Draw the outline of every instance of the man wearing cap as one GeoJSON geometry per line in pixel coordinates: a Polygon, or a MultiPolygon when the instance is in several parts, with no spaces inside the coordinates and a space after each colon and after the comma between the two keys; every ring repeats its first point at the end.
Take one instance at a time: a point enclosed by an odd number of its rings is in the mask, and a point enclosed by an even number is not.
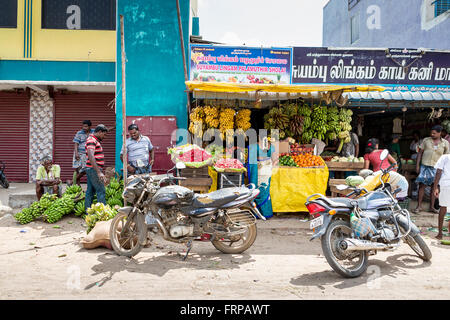
{"type": "Polygon", "coordinates": [[[36,194],[38,202],[44,193],[55,194],[60,195],[61,191],[60,166],[55,164],[53,164],[51,156],[46,156],[41,159],[41,164],[38,168],[36,174],[36,194]]]}
{"type": "MultiPolygon", "coordinates": [[[[128,130],[130,137],[126,141],[127,154],[128,162],[127,169],[129,174],[139,174],[150,173],[152,166],[154,162],[154,148],[150,140],[147,136],[143,136],[140,132],[138,127],[135,123],[128,126],[128,130]]],[[[120,158],[123,163],[124,161],[123,156],[124,148],[122,148],[120,158]]]]}
{"type": "Polygon", "coordinates": [[[87,185],[87,189],[85,199],[85,208],[87,209],[91,207],[95,193],[97,195],[97,201],[106,204],[105,194],[106,190],[105,191],[106,178],[102,171],[104,164],[104,152],[101,143],[105,137],[108,131],[105,125],[99,124],[95,129],[93,134],[88,137],[86,141],[86,150],[87,160],[86,165],[87,185]]]}

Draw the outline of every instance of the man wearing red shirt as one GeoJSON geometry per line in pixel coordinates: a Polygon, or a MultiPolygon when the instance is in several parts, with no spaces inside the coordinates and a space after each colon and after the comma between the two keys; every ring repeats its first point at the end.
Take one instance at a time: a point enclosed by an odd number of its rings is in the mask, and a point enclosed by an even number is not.
{"type": "Polygon", "coordinates": [[[91,207],[94,196],[94,194],[97,194],[97,201],[106,204],[105,193],[105,188],[106,178],[102,171],[104,164],[104,156],[103,149],[100,142],[103,140],[107,133],[108,129],[103,124],[99,124],[95,129],[93,134],[88,137],[86,141],[86,150],[87,160],[86,165],[87,185],[87,189],[85,199],[85,206],[86,210],[91,207]]]}

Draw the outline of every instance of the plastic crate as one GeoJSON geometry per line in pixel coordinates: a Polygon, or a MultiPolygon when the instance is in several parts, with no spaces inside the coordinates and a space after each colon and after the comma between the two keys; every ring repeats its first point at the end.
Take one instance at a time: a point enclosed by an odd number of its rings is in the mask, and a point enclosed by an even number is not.
{"type": "Polygon", "coordinates": [[[218,185],[217,188],[220,189],[230,187],[240,187],[243,183],[243,174],[241,173],[219,173],[218,181],[218,185]]]}
{"type": "Polygon", "coordinates": [[[410,200],[409,198],[405,198],[404,200],[400,201],[399,202],[399,206],[403,209],[405,209],[409,210],[410,200]]]}

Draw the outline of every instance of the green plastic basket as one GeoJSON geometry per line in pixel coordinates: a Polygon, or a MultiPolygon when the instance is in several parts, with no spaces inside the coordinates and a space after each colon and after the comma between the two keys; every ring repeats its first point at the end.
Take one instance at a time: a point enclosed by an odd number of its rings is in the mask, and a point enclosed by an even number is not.
{"type": "Polygon", "coordinates": [[[406,200],[400,201],[399,200],[399,205],[402,209],[406,209],[409,210],[410,200],[409,198],[404,199],[406,200]]]}

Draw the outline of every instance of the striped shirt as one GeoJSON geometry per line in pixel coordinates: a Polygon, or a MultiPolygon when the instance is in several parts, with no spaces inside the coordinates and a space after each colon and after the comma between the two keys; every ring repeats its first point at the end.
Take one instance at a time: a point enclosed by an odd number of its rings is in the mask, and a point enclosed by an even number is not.
{"type": "Polygon", "coordinates": [[[87,158],[86,167],[92,168],[93,167],[91,163],[90,162],[88,154],[88,150],[94,150],[94,156],[96,163],[100,168],[104,168],[104,156],[103,149],[98,139],[95,135],[91,135],[87,138],[86,143],[86,154],[87,158]]]}
{"type": "MultiPolygon", "coordinates": [[[[132,139],[131,137],[126,140],[127,154],[128,162],[132,165],[138,167],[138,160],[141,160],[144,166],[147,166],[149,163],[149,152],[154,148],[150,140],[147,136],[140,135],[139,139],[137,140],[132,139]]],[[[123,155],[123,147],[121,153],[123,155]]]]}

